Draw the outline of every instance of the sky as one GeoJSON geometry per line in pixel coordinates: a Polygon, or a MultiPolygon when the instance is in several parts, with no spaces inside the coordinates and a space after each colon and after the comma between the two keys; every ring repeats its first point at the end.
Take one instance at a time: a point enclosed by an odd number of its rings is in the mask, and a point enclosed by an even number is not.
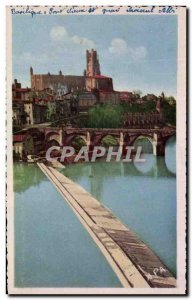
{"type": "Polygon", "coordinates": [[[86,49],[94,48],[98,52],[101,70],[102,74],[113,78],[114,89],[118,91],[126,91],[141,90],[143,94],[152,93],[159,95],[163,90],[166,96],[172,96],[176,97],[177,89],[177,15],[171,15],[84,15],[36,16],[32,18],[30,15],[13,15],[13,79],[15,78],[25,86],[30,87],[30,77],[29,70],[32,65],[35,74],[41,74],[49,72],[57,75],[60,69],[64,75],[83,75],[83,71],[86,66],[86,49]]]}

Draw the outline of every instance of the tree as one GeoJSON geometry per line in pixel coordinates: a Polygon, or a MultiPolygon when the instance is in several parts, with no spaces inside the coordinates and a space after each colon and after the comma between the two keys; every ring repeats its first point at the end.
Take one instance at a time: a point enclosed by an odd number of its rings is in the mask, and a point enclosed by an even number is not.
{"type": "Polygon", "coordinates": [[[88,127],[95,128],[116,128],[121,127],[122,123],[122,114],[123,112],[121,106],[102,105],[98,105],[89,110],[88,115],[88,121],[87,123],[88,127]]]}
{"type": "Polygon", "coordinates": [[[162,101],[163,114],[165,122],[173,125],[176,125],[176,102],[175,98],[171,96],[172,97],[165,97],[163,103],[162,101]]]}

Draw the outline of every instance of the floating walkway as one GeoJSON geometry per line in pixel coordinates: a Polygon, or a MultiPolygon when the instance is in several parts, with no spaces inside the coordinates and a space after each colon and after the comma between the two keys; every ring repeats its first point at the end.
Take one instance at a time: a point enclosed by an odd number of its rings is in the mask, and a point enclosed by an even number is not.
{"type": "Polygon", "coordinates": [[[71,207],[79,219],[91,236],[107,260],[118,277],[123,287],[138,288],[163,288],[176,287],[176,280],[156,255],[130,230],[116,217],[112,213],[109,209],[104,206],[90,194],[80,186],[53,168],[49,167],[42,163],[38,163],[38,165],[43,172],[50,180],[53,183],[64,199],[71,207]]]}

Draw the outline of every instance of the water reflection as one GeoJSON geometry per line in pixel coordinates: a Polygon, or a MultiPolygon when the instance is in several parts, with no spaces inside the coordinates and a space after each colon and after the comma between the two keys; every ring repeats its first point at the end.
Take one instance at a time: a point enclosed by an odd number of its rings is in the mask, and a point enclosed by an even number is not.
{"type": "Polygon", "coordinates": [[[23,163],[14,163],[13,175],[14,179],[14,191],[18,193],[20,193],[28,189],[33,186],[39,185],[41,181],[46,180],[47,180],[43,173],[41,172],[39,172],[39,168],[36,165],[23,163]]]}
{"type": "MultiPolygon", "coordinates": [[[[15,265],[17,286],[50,286],[54,284],[58,286],[103,286],[121,286],[105,260],[87,233],[82,227],[73,213],[54,188],[37,166],[18,163],[14,167],[15,214],[16,248],[16,256],[15,265]]],[[[176,194],[175,165],[175,138],[168,140],[166,147],[166,157],[156,157],[151,154],[146,154],[146,163],[122,163],[97,161],[93,163],[70,165],[61,172],[81,185],[95,197],[108,207],[152,249],[175,275],[176,273],[176,194]]]]}
{"type": "Polygon", "coordinates": [[[174,167],[175,159],[173,159],[175,145],[174,138],[166,144],[166,157],[156,157],[151,154],[145,154],[146,158],[146,163],[123,163],[98,161],[94,163],[71,165],[61,172],[82,186],[96,198],[113,211],[115,215],[119,217],[129,228],[133,229],[144,242],[149,245],[167,266],[175,276],[176,272],[176,177],[174,172],[174,167]]]}
{"type": "Polygon", "coordinates": [[[175,174],[176,174],[176,137],[174,136],[170,138],[169,139],[166,144],[165,153],[165,162],[167,167],[169,171],[175,174]]]}
{"type": "Polygon", "coordinates": [[[144,174],[153,177],[170,177],[174,176],[174,173],[169,170],[166,163],[165,157],[157,157],[153,155],[148,154],[144,154],[143,157],[146,160],[143,162],[133,162],[136,169],[142,174],[144,174]]]}
{"type": "Polygon", "coordinates": [[[139,139],[138,137],[134,143],[134,145],[137,149],[138,146],[141,146],[144,153],[151,153],[151,154],[153,153],[153,149],[152,140],[149,138],[143,137],[139,137],[139,139]]]}
{"type": "MultiPolygon", "coordinates": [[[[170,177],[175,176],[176,170],[176,156],[175,137],[171,137],[166,144],[165,157],[157,157],[151,154],[144,153],[143,157],[145,158],[145,162],[134,162],[127,163],[119,162],[121,163],[112,162],[108,163],[106,162],[86,163],[66,166],[68,167],[62,171],[65,175],[70,177],[72,168],[73,178],[74,180],[78,180],[82,178],[82,176],[88,177],[91,184],[93,193],[96,190],[100,196],[103,184],[104,178],[127,176],[141,176],[143,175],[151,177],[170,177]],[[97,181],[94,179],[97,178],[97,181]]],[[[39,185],[41,181],[46,181],[46,178],[36,165],[21,163],[14,163],[14,191],[19,193],[26,190],[32,186],[39,185]]],[[[147,147],[150,142],[147,140],[147,147]]],[[[144,140],[141,141],[144,143],[144,140]]]]}
{"type": "MultiPolygon", "coordinates": [[[[175,177],[175,172],[176,168],[175,161],[175,137],[171,137],[166,144],[165,157],[157,157],[152,154],[144,153],[142,157],[145,158],[145,162],[135,162],[133,159],[133,162],[120,162],[118,163],[114,161],[110,162],[100,161],[95,162],[97,163],[86,163],[68,166],[66,169],[62,170],[63,174],[70,177],[72,176],[73,180],[80,182],[86,179],[91,187],[91,193],[97,196],[99,200],[103,192],[103,186],[105,181],[111,178],[137,176],[147,176],[152,178],[169,177],[175,177]]],[[[139,143],[146,144],[146,149],[150,150],[150,141],[142,139],[137,142],[139,143]]]]}
{"type": "Polygon", "coordinates": [[[39,168],[34,165],[20,164],[15,164],[15,192],[14,196],[15,224],[15,287],[78,287],[123,287],[103,255],[92,239],[68,205],[63,199],[49,180],[46,180],[44,175],[39,168]]]}
{"type": "Polygon", "coordinates": [[[114,161],[112,162],[98,161],[95,163],[86,163],[68,166],[67,168],[61,171],[65,176],[72,177],[73,181],[78,181],[81,185],[81,182],[86,180],[88,185],[90,186],[90,192],[94,195],[99,199],[100,199],[103,192],[103,187],[105,184],[105,182],[113,178],[124,178],[132,176],[133,177],[140,177],[145,176],[153,178],[168,177],[176,177],[167,167],[166,162],[164,157],[156,157],[151,154],[145,154],[145,162],[120,162],[118,163],[114,161]]]}

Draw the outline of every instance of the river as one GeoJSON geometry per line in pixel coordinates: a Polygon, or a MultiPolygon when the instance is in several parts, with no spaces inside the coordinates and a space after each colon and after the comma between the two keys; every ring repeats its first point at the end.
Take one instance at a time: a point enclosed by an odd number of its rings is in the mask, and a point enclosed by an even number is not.
{"type": "MultiPolygon", "coordinates": [[[[19,287],[121,287],[120,282],[91,238],[68,206],[53,186],[47,179],[37,166],[18,163],[14,165],[15,215],[15,285],[19,287]]],[[[83,187],[106,206],[142,239],[161,259],[174,275],[176,275],[176,188],[175,139],[171,138],[167,143],[165,157],[156,157],[151,154],[146,154],[146,163],[123,163],[98,161],[94,163],[85,163],[67,166],[62,172],[83,187]]]]}

